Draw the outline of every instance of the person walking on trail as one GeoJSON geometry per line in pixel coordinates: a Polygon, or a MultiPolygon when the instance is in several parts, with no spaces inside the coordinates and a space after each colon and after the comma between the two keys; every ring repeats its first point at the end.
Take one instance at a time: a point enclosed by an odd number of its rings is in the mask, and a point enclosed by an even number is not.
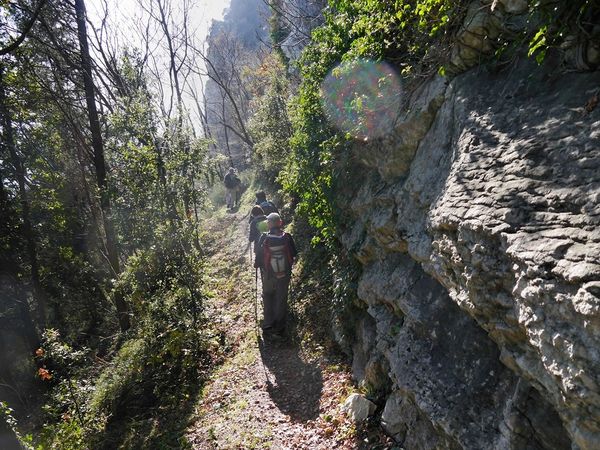
{"type": "Polygon", "coordinates": [[[261,235],[255,248],[255,258],[254,267],[261,269],[262,289],[262,295],[264,307],[264,317],[262,328],[265,336],[271,334],[282,336],[285,331],[287,316],[287,300],[292,268],[297,256],[297,250],[292,236],[282,230],[283,223],[278,213],[270,213],[267,217],[268,232],[261,235]]]}
{"type": "Polygon", "coordinates": [[[230,167],[227,174],[225,176],[223,181],[226,189],[226,203],[228,209],[232,209],[239,204],[239,200],[239,195],[238,195],[241,184],[241,180],[237,175],[234,168],[230,167]]]}
{"type": "Polygon", "coordinates": [[[254,244],[255,248],[259,239],[262,234],[268,232],[267,218],[263,210],[260,206],[256,205],[251,209],[250,219],[249,242],[254,244]]]}
{"type": "Polygon", "coordinates": [[[267,200],[265,191],[260,191],[255,194],[256,196],[256,200],[255,204],[262,208],[265,215],[269,215],[269,214],[274,212],[279,213],[278,209],[273,202],[267,200]]]}

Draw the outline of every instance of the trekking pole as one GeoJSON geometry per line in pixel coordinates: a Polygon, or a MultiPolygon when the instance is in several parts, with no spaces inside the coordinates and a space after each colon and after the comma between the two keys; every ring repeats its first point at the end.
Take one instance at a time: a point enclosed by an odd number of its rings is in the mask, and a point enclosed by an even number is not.
{"type": "Polygon", "coordinates": [[[290,275],[290,281],[288,287],[288,294],[290,309],[290,314],[293,320],[296,321],[295,306],[295,301],[293,287],[293,277],[294,276],[290,275]]]}
{"type": "Polygon", "coordinates": [[[259,340],[259,333],[258,312],[258,268],[255,268],[255,297],[254,306],[255,324],[255,328],[256,332],[257,340],[259,340]]]}

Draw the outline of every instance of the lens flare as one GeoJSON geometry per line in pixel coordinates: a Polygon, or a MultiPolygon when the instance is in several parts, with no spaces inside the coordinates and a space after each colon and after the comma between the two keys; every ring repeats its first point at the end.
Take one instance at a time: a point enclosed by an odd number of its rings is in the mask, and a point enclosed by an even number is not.
{"type": "Polygon", "coordinates": [[[402,88],[399,77],[393,67],[384,62],[375,62],[364,59],[358,59],[348,62],[343,62],[331,70],[324,80],[321,86],[321,97],[324,110],[329,119],[339,130],[349,133],[356,138],[365,140],[384,136],[389,133],[393,128],[401,107],[402,88]]]}

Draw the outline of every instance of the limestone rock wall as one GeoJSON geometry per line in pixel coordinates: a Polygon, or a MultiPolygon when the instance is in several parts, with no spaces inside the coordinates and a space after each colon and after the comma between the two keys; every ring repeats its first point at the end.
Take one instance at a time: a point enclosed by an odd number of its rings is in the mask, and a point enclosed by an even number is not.
{"type": "Polygon", "coordinates": [[[436,77],[412,95],[409,112],[393,135],[368,144],[356,144],[352,185],[357,187],[340,202],[354,215],[343,235],[343,244],[363,264],[357,294],[364,309],[353,325],[355,335],[352,344],[354,376],[376,392],[383,392],[383,424],[405,449],[600,449],[600,108],[592,109],[588,100],[599,93],[600,73],[560,72],[557,67],[540,67],[527,60],[497,74],[474,68],[448,82],[436,77]]]}
{"type": "Polygon", "coordinates": [[[280,0],[278,8],[279,8],[281,25],[287,32],[287,36],[281,44],[281,48],[292,63],[297,61],[302,51],[310,41],[310,35],[312,30],[323,22],[322,12],[328,2],[325,0],[280,0]]]}

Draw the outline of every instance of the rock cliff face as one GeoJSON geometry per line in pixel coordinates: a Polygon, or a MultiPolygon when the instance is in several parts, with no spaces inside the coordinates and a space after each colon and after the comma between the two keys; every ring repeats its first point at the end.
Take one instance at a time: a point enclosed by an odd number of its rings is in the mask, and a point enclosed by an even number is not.
{"type": "Polygon", "coordinates": [[[230,165],[239,169],[248,166],[251,142],[246,125],[250,115],[250,102],[251,98],[243,72],[256,69],[260,62],[257,56],[259,48],[268,38],[268,5],[262,0],[232,0],[221,21],[213,21],[207,39],[207,67],[208,77],[204,91],[204,107],[206,119],[204,132],[215,141],[210,150],[212,154],[223,154],[226,158],[225,167],[230,165]]]}
{"type": "Polygon", "coordinates": [[[600,110],[589,100],[599,93],[600,73],[559,72],[556,66],[539,67],[526,60],[496,74],[481,68],[471,69],[449,82],[438,76],[413,93],[407,115],[392,135],[371,143],[357,143],[351,158],[350,192],[341,200],[355,218],[343,234],[343,244],[362,264],[358,293],[362,311],[353,326],[352,354],[355,377],[377,392],[384,392],[383,425],[407,449],[600,449],[600,110]]]}
{"type": "Polygon", "coordinates": [[[279,5],[280,19],[282,28],[287,31],[287,35],[281,44],[281,48],[291,63],[295,61],[299,58],[301,52],[310,40],[311,31],[323,22],[322,11],[327,4],[327,0],[280,0],[279,5]]]}

